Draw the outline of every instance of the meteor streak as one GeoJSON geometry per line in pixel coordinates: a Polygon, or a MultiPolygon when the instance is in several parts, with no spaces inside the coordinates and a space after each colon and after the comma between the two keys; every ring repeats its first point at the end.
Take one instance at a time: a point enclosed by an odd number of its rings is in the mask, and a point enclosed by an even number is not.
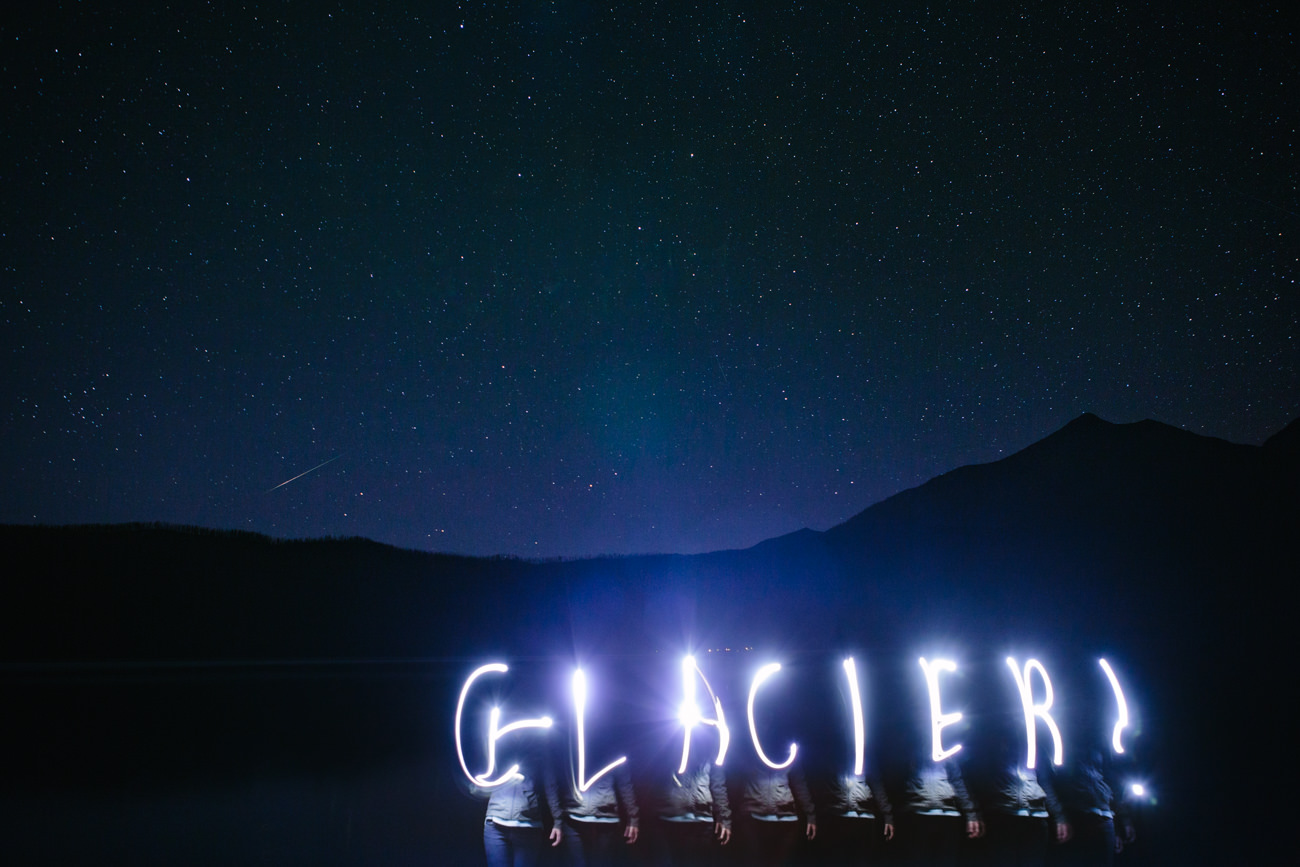
{"type": "Polygon", "coordinates": [[[265,493],[269,493],[294,481],[338,459],[343,454],[340,454],[321,463],[267,490],[265,493]]]}

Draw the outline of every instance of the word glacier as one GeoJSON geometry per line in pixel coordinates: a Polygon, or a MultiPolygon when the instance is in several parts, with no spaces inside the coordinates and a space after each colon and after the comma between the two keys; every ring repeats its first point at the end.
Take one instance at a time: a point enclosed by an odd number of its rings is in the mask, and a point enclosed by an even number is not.
{"type": "MultiPolygon", "coordinates": [[[[467,677],[458,696],[453,733],[460,767],[471,783],[482,788],[493,788],[520,778],[518,765],[497,769],[497,744],[504,737],[531,729],[550,729],[554,723],[552,717],[525,718],[501,725],[502,709],[496,705],[489,710],[485,743],[486,768],[480,773],[473,772],[466,757],[463,728],[466,704],[478,681],[490,675],[505,675],[509,669],[505,663],[495,662],[480,666],[467,677]]],[[[689,765],[693,731],[700,726],[713,727],[718,733],[718,747],[712,763],[723,766],[731,741],[731,730],[722,704],[694,657],[688,656],[681,662],[682,700],[676,716],[683,729],[681,761],[677,773],[684,773],[689,765]],[[711,716],[700,708],[700,687],[706,695],[711,716]]],[[[1036,659],[1027,659],[1022,665],[1010,656],[1006,660],[1021,700],[1026,732],[1026,768],[1034,769],[1038,758],[1037,739],[1040,723],[1052,740],[1051,762],[1059,766],[1064,762],[1064,746],[1060,730],[1051,713],[1054,700],[1052,684],[1046,668],[1036,659]]],[[[944,730],[964,719],[961,711],[944,711],[942,676],[957,673],[958,665],[950,659],[918,659],[927,688],[930,713],[930,757],[940,763],[963,750],[960,742],[945,746],[944,730]]],[[[614,759],[588,778],[586,748],[587,679],[582,669],[575,669],[570,683],[575,724],[576,786],[579,798],[599,779],[627,761],[626,755],[614,759]]],[[[771,756],[761,742],[756,721],[761,691],[766,683],[781,672],[781,663],[773,662],[760,667],[750,682],[746,711],[751,744],[758,759],[773,770],[791,767],[798,754],[798,744],[790,743],[784,758],[771,756]]],[[[854,774],[863,774],[866,733],[861,687],[853,657],[842,660],[853,727],[854,774]]],[[[1115,701],[1115,720],[1111,738],[1111,747],[1116,754],[1124,753],[1122,736],[1129,723],[1128,705],[1118,677],[1106,659],[1097,660],[1113,692],[1115,701]]]]}

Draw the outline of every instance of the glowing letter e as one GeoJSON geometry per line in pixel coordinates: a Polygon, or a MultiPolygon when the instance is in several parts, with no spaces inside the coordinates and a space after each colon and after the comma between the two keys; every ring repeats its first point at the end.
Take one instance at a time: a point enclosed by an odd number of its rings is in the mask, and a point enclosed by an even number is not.
{"type": "Polygon", "coordinates": [[[1035,659],[1027,659],[1022,673],[1015,658],[1008,657],[1006,661],[1015,678],[1020,694],[1024,711],[1027,736],[1027,769],[1034,769],[1036,764],[1036,719],[1041,718],[1047,726],[1052,736],[1054,747],[1053,764],[1058,766],[1063,763],[1063,747],[1060,732],[1049,711],[1053,703],[1053,691],[1049,677],[1040,662],[1035,659]],[[1034,669],[1038,672],[1043,683],[1045,694],[1042,704],[1034,704],[1030,676],[1034,669]]]}
{"type": "Polygon", "coordinates": [[[617,759],[592,776],[590,780],[585,779],[585,709],[587,694],[587,688],[585,674],[581,669],[575,669],[572,680],[572,689],[576,720],[578,763],[577,785],[579,797],[589,789],[592,784],[601,777],[626,761],[626,756],[617,759]]]}
{"type": "Polygon", "coordinates": [[[944,751],[942,744],[942,729],[960,721],[964,716],[959,712],[944,714],[941,710],[938,676],[940,671],[953,672],[957,670],[956,662],[939,658],[930,663],[923,657],[918,660],[926,676],[931,708],[932,751],[932,761],[941,762],[962,750],[962,745],[958,744],[944,751]]]}
{"type": "Polygon", "coordinates": [[[507,673],[508,667],[502,663],[491,663],[476,669],[467,679],[460,693],[455,716],[455,739],[458,758],[463,771],[473,784],[486,788],[498,786],[518,777],[519,765],[513,765],[495,780],[490,778],[495,768],[497,740],[510,732],[525,728],[550,728],[553,723],[550,717],[520,720],[503,727],[499,726],[500,708],[493,707],[490,714],[488,738],[488,768],[481,776],[470,773],[463,751],[462,730],[462,720],[465,701],[472,685],[479,677],[487,673],[507,673]]]}
{"type": "Polygon", "coordinates": [[[789,767],[794,761],[797,751],[797,744],[791,743],[786,761],[779,764],[772,762],[765,754],[761,747],[757,733],[754,715],[754,709],[755,699],[759,688],[771,675],[779,671],[781,667],[779,663],[771,663],[762,667],[754,677],[749,694],[748,703],[748,720],[752,741],[757,755],[763,763],[773,769],[779,770],[789,767]]]}

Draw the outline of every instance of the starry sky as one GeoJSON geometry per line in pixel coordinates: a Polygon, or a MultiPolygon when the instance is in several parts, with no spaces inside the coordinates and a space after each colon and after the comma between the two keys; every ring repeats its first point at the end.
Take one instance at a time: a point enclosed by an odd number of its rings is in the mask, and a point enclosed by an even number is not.
{"type": "Polygon", "coordinates": [[[0,432],[0,523],[160,521],[298,537],[358,535],[416,549],[539,557],[738,548],[806,526],[822,530],[943,471],[1011,454],[1089,410],[1114,423],[1153,418],[1203,434],[1257,445],[1298,415],[1300,52],[1290,16],[1255,4],[860,3],[538,3],[43,3],[0,20],[0,432]]]}

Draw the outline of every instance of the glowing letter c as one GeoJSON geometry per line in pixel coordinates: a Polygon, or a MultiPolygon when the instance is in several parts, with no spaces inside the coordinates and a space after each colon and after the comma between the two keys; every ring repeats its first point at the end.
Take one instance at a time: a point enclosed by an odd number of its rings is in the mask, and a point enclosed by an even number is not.
{"type": "Polygon", "coordinates": [[[762,762],[773,769],[779,770],[789,767],[794,761],[797,751],[797,745],[793,743],[790,745],[788,757],[783,763],[778,764],[771,761],[764,752],[760,744],[756,728],[754,713],[754,704],[759,687],[773,674],[781,670],[781,665],[775,662],[764,666],[758,671],[753,680],[749,694],[748,703],[748,719],[751,736],[756,753],[762,762]]]}

